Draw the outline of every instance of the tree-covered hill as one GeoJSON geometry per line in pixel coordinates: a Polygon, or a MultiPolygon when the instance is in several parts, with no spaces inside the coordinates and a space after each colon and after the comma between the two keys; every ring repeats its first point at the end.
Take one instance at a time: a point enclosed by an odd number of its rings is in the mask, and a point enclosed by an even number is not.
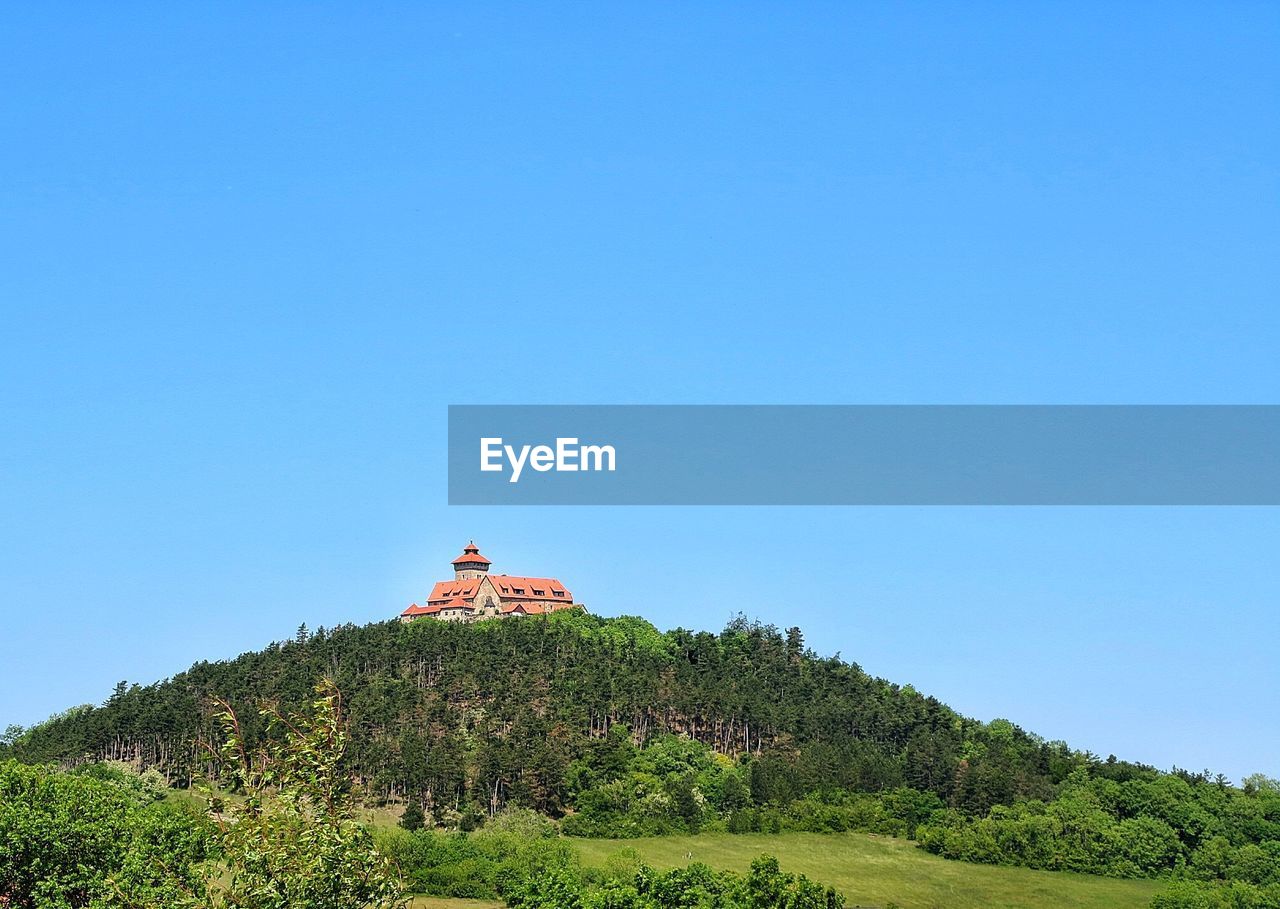
{"type": "MultiPolygon", "coordinates": [[[[401,823],[472,829],[508,806],[526,806],[558,819],[568,835],[619,837],[717,829],[733,833],[861,830],[913,837],[925,848],[948,858],[1125,877],[1180,876],[1192,899],[1280,899],[1280,782],[1257,776],[1238,788],[1208,774],[1172,773],[1073,751],[1062,742],[1047,742],[1002,719],[986,724],[962,717],[937,700],[870,676],[853,664],[806,650],[801,633],[737,619],[718,634],[679,629],[664,633],[639,618],[564,614],[466,625],[426,621],[320,630],[226,662],[198,664],[171,679],[146,686],[120,684],[102,707],[79,707],[0,742],[0,758],[67,765],[112,758],[159,771],[175,786],[217,773],[206,744],[219,739],[215,697],[229,701],[250,747],[271,733],[256,708],[273,701],[277,715],[303,711],[322,677],[337,683],[349,732],[345,771],[367,802],[408,805],[401,823]]],[[[431,839],[405,846],[431,852],[431,839]]]]}
{"type": "MultiPolygon", "coordinates": [[[[146,686],[120,684],[102,707],[81,707],[17,736],[9,748],[21,760],[71,763],[85,759],[125,759],[156,767],[180,786],[205,769],[199,744],[213,729],[208,707],[211,697],[226,697],[250,718],[253,704],[271,698],[287,709],[302,705],[319,676],[333,677],[345,697],[353,732],[351,771],[373,798],[422,797],[433,803],[499,805],[511,799],[556,816],[570,806],[569,766],[623,725],[637,744],[669,732],[687,736],[732,759],[753,755],[752,787],[756,801],[783,800],[821,789],[876,791],[905,785],[936,794],[947,803],[973,813],[1023,797],[1049,797],[1071,771],[1089,762],[1062,743],[1047,743],[1002,720],[986,725],[960,716],[937,700],[865,674],[857,665],[806,650],[800,632],[736,620],[719,634],[681,630],[662,633],[642,619],[562,614],[543,619],[495,621],[463,625],[427,621],[320,630],[226,662],[200,663],[171,679],[146,686]]],[[[1139,772],[1142,768],[1112,764],[1115,774],[1139,772]]]]}

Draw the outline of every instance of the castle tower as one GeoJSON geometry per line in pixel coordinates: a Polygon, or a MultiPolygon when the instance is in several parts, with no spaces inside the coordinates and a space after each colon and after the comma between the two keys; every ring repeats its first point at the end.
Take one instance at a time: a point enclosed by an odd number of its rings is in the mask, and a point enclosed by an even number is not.
{"type": "Polygon", "coordinates": [[[491,562],[481,554],[472,540],[464,549],[463,553],[452,561],[456,580],[469,580],[483,577],[488,570],[491,562]]]}

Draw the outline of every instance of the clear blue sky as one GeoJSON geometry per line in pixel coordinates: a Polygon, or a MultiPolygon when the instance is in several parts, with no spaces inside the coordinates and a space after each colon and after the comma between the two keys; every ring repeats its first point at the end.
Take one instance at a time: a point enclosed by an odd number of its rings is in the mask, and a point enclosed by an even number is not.
{"type": "Polygon", "coordinates": [[[464,509],[445,506],[444,433],[447,403],[1277,403],[1280,399],[1280,11],[1273,3],[509,5],[141,5],[7,8],[0,23],[0,611],[0,726],[105,698],[116,680],[150,681],[290,635],[296,627],[386,619],[423,594],[471,536],[502,571],[557,574],[596,611],[715,630],[735,611],[806,629],[808,642],[984,719],[1005,716],[1050,739],[1160,765],[1280,775],[1280,511],[1273,509],[464,509]]]}

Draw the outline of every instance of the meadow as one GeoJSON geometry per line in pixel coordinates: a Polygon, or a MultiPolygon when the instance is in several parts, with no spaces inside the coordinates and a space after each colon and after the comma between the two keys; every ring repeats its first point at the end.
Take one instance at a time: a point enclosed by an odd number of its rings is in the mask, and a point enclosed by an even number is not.
{"type": "MultiPolygon", "coordinates": [[[[912,840],[865,833],[818,833],[734,834],[706,832],[696,835],[674,835],[629,839],[567,837],[562,840],[577,850],[585,866],[616,870],[640,861],[662,871],[699,861],[717,869],[744,872],[753,859],[764,853],[776,856],[784,870],[801,873],[816,881],[837,887],[845,896],[849,909],[882,909],[892,904],[903,909],[1146,909],[1153,895],[1166,885],[1162,880],[1125,879],[946,860],[919,849],[912,840]]],[[[505,904],[497,900],[452,898],[419,894],[413,897],[410,909],[495,909],[505,904]]],[[[399,808],[363,808],[357,812],[361,820],[377,828],[395,829],[401,812],[399,808]]],[[[184,794],[171,793],[171,798],[190,798],[184,794]]]]}
{"type": "Polygon", "coordinates": [[[714,868],[745,871],[751,860],[764,852],[776,856],[784,870],[802,873],[813,879],[836,887],[845,895],[849,907],[883,907],[895,902],[902,909],[1144,909],[1163,884],[1152,880],[1127,880],[950,861],[926,853],[907,840],[857,833],[833,834],[786,833],[737,835],[706,833],[695,836],[670,836],[630,840],[572,840],[587,865],[604,866],[616,861],[620,850],[633,850],[640,860],[660,870],[699,861],[714,868]]]}
{"type": "MultiPolygon", "coordinates": [[[[640,861],[660,870],[701,862],[718,869],[745,871],[753,858],[765,853],[777,856],[784,870],[797,872],[841,890],[849,908],[898,906],[902,909],[1145,909],[1163,883],[1151,880],[1129,880],[948,861],[924,852],[907,840],[859,833],[833,834],[788,833],[735,835],[707,833],[695,836],[670,836],[627,840],[570,838],[586,866],[613,868],[640,861]]],[[[495,901],[419,896],[414,897],[411,909],[489,909],[503,905],[495,901]]]]}

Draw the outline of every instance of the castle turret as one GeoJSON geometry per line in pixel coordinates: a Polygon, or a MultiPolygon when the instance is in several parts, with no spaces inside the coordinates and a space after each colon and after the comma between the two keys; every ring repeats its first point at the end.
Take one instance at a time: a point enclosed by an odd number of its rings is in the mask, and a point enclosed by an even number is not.
{"type": "Polygon", "coordinates": [[[491,562],[481,554],[472,540],[464,549],[463,553],[452,561],[456,580],[470,580],[482,577],[486,574],[491,562]]]}

